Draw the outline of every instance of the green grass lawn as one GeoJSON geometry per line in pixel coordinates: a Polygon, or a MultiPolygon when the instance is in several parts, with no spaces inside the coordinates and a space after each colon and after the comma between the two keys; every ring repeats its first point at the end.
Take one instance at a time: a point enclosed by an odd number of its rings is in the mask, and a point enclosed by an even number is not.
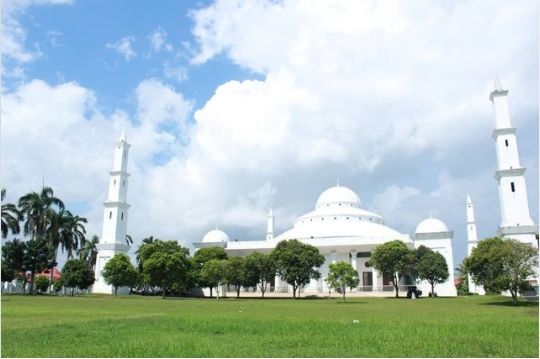
{"type": "Polygon", "coordinates": [[[289,299],[228,299],[224,300],[196,299],[165,299],[133,296],[129,297],[87,296],[82,297],[12,296],[2,295],[2,357],[398,357],[402,356],[425,357],[539,357],[538,302],[528,302],[518,306],[509,305],[508,298],[494,297],[426,298],[415,300],[384,298],[356,298],[343,305],[338,299],[303,299],[294,301],[289,299]]]}

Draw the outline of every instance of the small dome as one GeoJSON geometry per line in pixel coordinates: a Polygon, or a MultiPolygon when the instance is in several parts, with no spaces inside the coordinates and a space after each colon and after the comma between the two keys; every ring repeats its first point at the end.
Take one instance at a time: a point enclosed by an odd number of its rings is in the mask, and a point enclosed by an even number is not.
{"type": "Polygon", "coordinates": [[[316,204],[316,208],[320,208],[324,206],[340,204],[345,205],[349,205],[355,207],[361,207],[361,202],[359,196],[353,191],[346,187],[340,186],[336,186],[328,189],[323,192],[319,197],[316,204]]]}
{"type": "Polygon", "coordinates": [[[220,230],[216,229],[210,231],[203,237],[202,242],[205,243],[215,243],[228,242],[229,240],[229,236],[224,232],[220,230]]]}
{"type": "Polygon", "coordinates": [[[449,230],[445,223],[438,219],[433,218],[429,218],[420,222],[417,227],[415,232],[418,234],[421,233],[431,233],[448,232],[449,230]]]}

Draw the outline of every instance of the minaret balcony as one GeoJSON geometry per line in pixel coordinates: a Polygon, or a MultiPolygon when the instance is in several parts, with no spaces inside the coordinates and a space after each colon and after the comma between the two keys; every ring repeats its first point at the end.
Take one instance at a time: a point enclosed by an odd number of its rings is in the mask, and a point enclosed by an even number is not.
{"type": "Polygon", "coordinates": [[[493,130],[492,134],[492,138],[495,140],[496,140],[498,136],[503,135],[515,134],[516,132],[516,128],[514,127],[509,127],[507,128],[498,128],[493,130]]]}
{"type": "Polygon", "coordinates": [[[522,167],[520,168],[505,169],[497,170],[494,177],[499,183],[502,177],[511,177],[522,176],[524,173],[526,169],[522,167]]]}

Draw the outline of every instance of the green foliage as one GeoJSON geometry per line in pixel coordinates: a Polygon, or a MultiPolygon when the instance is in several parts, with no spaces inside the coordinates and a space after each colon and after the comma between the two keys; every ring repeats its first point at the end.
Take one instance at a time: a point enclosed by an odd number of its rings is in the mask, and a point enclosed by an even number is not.
{"type": "Polygon", "coordinates": [[[6,188],[2,188],[1,193],[1,228],[2,238],[7,238],[8,232],[10,232],[14,235],[20,233],[20,225],[19,223],[22,219],[22,215],[15,205],[10,203],[5,203],[6,188]]]}
{"type": "Polygon", "coordinates": [[[407,273],[414,272],[414,263],[416,259],[414,252],[410,249],[400,240],[392,240],[376,247],[369,258],[368,265],[373,267],[382,274],[393,278],[393,283],[395,290],[395,297],[399,296],[398,287],[400,278],[407,273]]]}
{"type": "Polygon", "coordinates": [[[538,266],[538,250],[529,245],[512,239],[503,239],[496,237],[481,240],[464,262],[466,269],[471,275],[476,284],[483,285],[486,292],[498,292],[507,290],[511,293],[513,302],[517,303],[517,294],[530,288],[528,278],[535,274],[535,270],[538,266]]]}
{"type": "Polygon", "coordinates": [[[212,283],[205,281],[205,277],[201,275],[201,271],[205,263],[211,260],[225,260],[229,258],[223,247],[216,246],[211,247],[207,247],[201,248],[195,253],[193,257],[194,266],[194,274],[195,280],[198,286],[202,288],[209,287],[212,295],[212,288],[216,285],[212,285],[212,283]]]}
{"type": "Polygon", "coordinates": [[[193,256],[194,260],[198,265],[202,265],[210,260],[214,259],[219,260],[224,260],[229,258],[223,247],[214,246],[212,247],[208,247],[200,248],[193,256]]]}
{"type": "Polygon", "coordinates": [[[261,291],[263,298],[269,283],[275,278],[276,272],[275,264],[269,255],[257,252],[253,252],[245,257],[246,263],[246,285],[249,286],[258,285],[261,291]]]}
{"type": "Polygon", "coordinates": [[[143,266],[143,273],[144,279],[149,285],[162,287],[162,298],[164,298],[168,289],[172,284],[185,282],[190,268],[190,263],[187,257],[186,251],[181,247],[174,252],[169,251],[169,247],[162,246],[163,251],[158,250],[151,254],[148,259],[144,259],[143,266]]]}
{"type": "Polygon", "coordinates": [[[212,290],[215,286],[217,289],[217,295],[219,299],[219,288],[225,281],[225,275],[227,268],[227,260],[211,259],[202,265],[200,272],[200,278],[201,282],[205,283],[207,287],[209,287],[211,292],[210,295],[212,298],[212,290]]]}
{"type": "Polygon", "coordinates": [[[225,274],[225,281],[229,284],[234,286],[237,293],[237,299],[240,295],[240,290],[242,286],[248,286],[246,272],[246,261],[244,257],[238,256],[231,257],[226,261],[225,274]]]}
{"type": "Polygon", "coordinates": [[[40,276],[42,275],[35,277],[35,283],[34,285],[37,290],[41,292],[46,292],[50,284],[50,280],[45,276],[40,276]]]}
{"type": "Polygon", "coordinates": [[[25,269],[24,261],[26,249],[26,243],[21,241],[17,239],[13,239],[12,241],[6,241],[2,246],[2,268],[6,267],[6,270],[11,271],[18,273],[23,272],[25,269]]]}
{"type": "Polygon", "coordinates": [[[342,294],[343,302],[345,302],[346,288],[356,287],[359,285],[359,281],[358,272],[353,268],[351,264],[341,261],[329,265],[329,273],[326,281],[329,287],[335,289],[337,292],[342,294]]]}
{"type": "Polygon", "coordinates": [[[488,357],[503,358],[516,357],[537,358],[539,354],[538,338],[539,332],[538,302],[523,302],[516,306],[509,306],[509,298],[498,296],[480,296],[409,301],[367,297],[348,299],[349,305],[345,305],[339,300],[311,300],[295,301],[281,298],[277,299],[208,300],[200,299],[168,300],[145,296],[129,296],[117,298],[98,295],[76,300],[70,297],[35,297],[2,295],[2,357],[104,357],[108,358],[135,357],[157,357],[264,358],[269,357],[290,358],[380,357],[461,358],[488,357]]]}
{"type": "Polygon", "coordinates": [[[432,297],[435,296],[434,288],[435,284],[442,283],[449,279],[448,265],[443,255],[424,246],[420,246],[416,251],[416,265],[415,265],[418,278],[422,280],[426,280],[430,284],[432,297]]]}
{"type": "Polygon", "coordinates": [[[106,263],[102,272],[101,271],[106,283],[113,286],[115,297],[117,294],[118,287],[132,287],[136,285],[138,277],[137,271],[131,263],[130,258],[126,254],[120,253],[114,256],[106,263]]]}
{"type": "Polygon", "coordinates": [[[9,282],[13,281],[16,277],[17,272],[7,266],[3,261],[1,264],[1,282],[9,282]]]}
{"type": "Polygon", "coordinates": [[[32,239],[26,242],[26,249],[23,262],[25,271],[30,271],[31,275],[30,292],[32,295],[34,286],[34,278],[35,274],[42,271],[48,267],[50,263],[50,248],[45,241],[41,240],[36,240],[32,239]]]}
{"type": "Polygon", "coordinates": [[[61,291],[62,287],[64,286],[62,278],[60,278],[53,281],[53,291],[57,293],[61,291]]]}
{"type": "Polygon", "coordinates": [[[295,239],[279,242],[272,252],[271,257],[276,266],[276,270],[280,277],[293,287],[293,298],[296,298],[296,290],[301,286],[309,284],[310,280],[320,278],[320,273],[316,268],[320,267],[324,262],[324,258],[316,247],[303,243],[295,239]]]}
{"type": "Polygon", "coordinates": [[[66,261],[62,270],[62,277],[63,285],[67,287],[72,288],[72,296],[73,294],[73,289],[76,288],[82,289],[86,289],[93,284],[95,280],[94,275],[91,269],[87,266],[85,262],[79,259],[73,259],[66,261]]]}

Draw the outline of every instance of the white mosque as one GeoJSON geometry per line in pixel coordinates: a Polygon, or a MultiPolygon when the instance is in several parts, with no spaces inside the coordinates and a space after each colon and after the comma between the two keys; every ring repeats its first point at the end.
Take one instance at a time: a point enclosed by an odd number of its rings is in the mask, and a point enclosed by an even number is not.
{"type": "MultiPolygon", "coordinates": [[[[454,283],[453,232],[443,221],[435,218],[427,218],[418,224],[413,234],[403,234],[389,227],[382,216],[364,209],[358,195],[349,188],[337,185],[322,192],[315,204],[314,210],[297,218],[292,228],[278,235],[274,236],[274,215],[269,211],[266,238],[260,240],[240,241],[231,241],[228,235],[217,228],[208,232],[200,242],[194,243],[195,248],[222,246],[230,256],[242,256],[254,252],[269,253],[281,240],[296,239],[318,248],[325,258],[325,264],[319,269],[323,277],[313,281],[301,291],[305,294],[315,294],[328,293],[328,288],[324,279],[328,276],[328,265],[338,261],[348,262],[359,272],[360,284],[353,292],[359,295],[392,295],[393,287],[392,279],[382,275],[366,264],[372,251],[379,245],[392,240],[400,240],[412,249],[423,245],[442,254],[446,260],[450,276],[446,282],[435,286],[438,296],[457,296],[454,283]]],[[[496,142],[498,166],[495,177],[498,183],[502,222],[497,234],[503,237],[510,237],[537,246],[538,227],[529,216],[525,179],[523,175],[526,168],[520,167],[515,131],[510,122],[507,101],[507,93],[497,80],[489,98],[494,104],[496,121],[493,136],[496,142]]],[[[128,206],[126,202],[127,192],[127,153],[130,147],[123,135],[116,147],[115,158],[109,185],[109,193],[104,212],[103,234],[99,245],[94,292],[111,293],[113,289],[105,283],[100,273],[106,261],[116,253],[128,251],[125,242],[128,206]]],[[[478,241],[472,199],[467,195],[466,207],[469,254],[478,241]]],[[[291,287],[277,276],[272,286],[274,292],[290,292],[291,287]]],[[[411,278],[407,276],[401,279],[400,288],[405,291],[409,285],[414,285],[411,278]]],[[[426,281],[417,285],[425,294],[431,289],[426,281]]],[[[474,291],[482,294],[482,288],[471,282],[470,287],[474,291]]]]}

